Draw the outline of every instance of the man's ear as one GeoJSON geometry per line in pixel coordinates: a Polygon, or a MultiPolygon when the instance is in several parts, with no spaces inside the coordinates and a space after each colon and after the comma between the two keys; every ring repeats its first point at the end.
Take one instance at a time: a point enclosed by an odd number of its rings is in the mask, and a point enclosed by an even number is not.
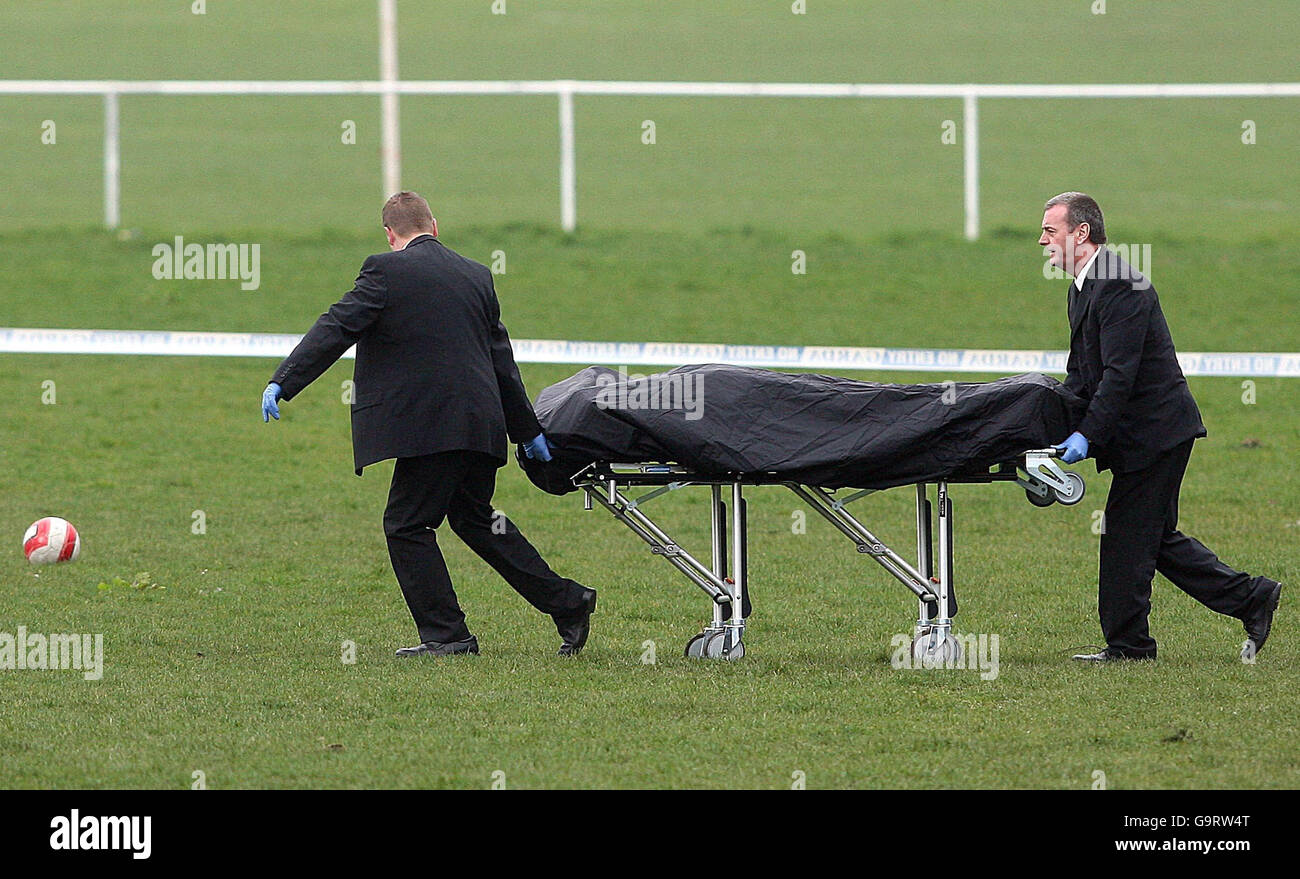
{"type": "Polygon", "coordinates": [[[1080,243],[1088,241],[1090,237],[1090,226],[1086,222],[1081,224],[1076,228],[1083,233],[1080,243]]]}
{"type": "Polygon", "coordinates": [[[390,227],[384,226],[384,230],[386,234],[386,238],[391,248],[395,244],[396,238],[395,234],[390,227]]]}
{"type": "Polygon", "coordinates": [[[436,218],[432,218],[432,234],[435,239],[438,235],[437,223],[436,218]]]}

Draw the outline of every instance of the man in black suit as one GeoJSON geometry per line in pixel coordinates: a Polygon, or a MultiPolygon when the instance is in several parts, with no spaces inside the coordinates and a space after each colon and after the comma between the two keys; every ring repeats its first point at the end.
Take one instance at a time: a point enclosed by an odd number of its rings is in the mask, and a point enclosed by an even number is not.
{"type": "Polygon", "coordinates": [[[560,655],[578,654],[587,640],[597,592],[556,574],[515,526],[491,507],[496,471],[507,459],[507,438],[524,445],[526,456],[550,460],[550,450],[520,378],[488,268],[443,246],[426,200],[412,192],[400,192],[387,201],[381,215],[391,252],[367,257],[352,290],[323,314],[274,374],[263,396],[263,419],[279,418],[278,400],[290,400],[356,344],[355,395],[351,415],[355,473],[378,461],[396,458],[384,524],[391,562],[422,642],[397,651],[398,656],[478,653],[478,643],[467,627],[437,541],[436,530],[446,518],[455,533],[537,609],[552,616],[562,639],[560,655]]]}
{"type": "Polygon", "coordinates": [[[1107,647],[1098,653],[1075,655],[1074,660],[1095,661],[1156,658],[1157,646],[1148,628],[1152,580],[1156,570],[1205,606],[1243,621],[1247,639],[1242,650],[1243,660],[1252,661],[1267,639],[1280,595],[1281,583],[1232,570],[1200,542],[1177,531],[1179,490],[1194,440],[1207,434],[1178,362],[1172,340],[1155,291],[1149,281],[1104,245],[1106,238],[1102,213],[1095,200],[1080,192],[1066,192],[1046,202],[1040,244],[1047,249],[1051,264],[1072,276],[1068,309],[1071,337],[1065,386],[1089,403],[1075,432],[1059,446],[1066,464],[1094,455],[1098,471],[1112,469],[1113,479],[1104,514],[1099,567],[1099,616],[1107,647]]]}

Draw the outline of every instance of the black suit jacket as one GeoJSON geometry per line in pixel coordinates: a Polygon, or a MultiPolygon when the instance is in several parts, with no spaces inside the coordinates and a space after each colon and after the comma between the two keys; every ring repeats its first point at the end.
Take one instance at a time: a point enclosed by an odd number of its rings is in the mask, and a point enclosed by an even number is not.
{"type": "Polygon", "coordinates": [[[430,235],[412,240],[404,250],[369,256],[364,263],[353,289],[323,314],[271,377],[281,385],[284,399],[289,400],[319,376],[351,346],[356,344],[355,395],[351,410],[354,463],[358,475],[366,465],[385,459],[463,450],[487,453],[503,463],[507,460],[507,437],[521,443],[542,433],[516,365],[507,331],[502,323],[491,274],[485,266],[457,254],[430,235]]]}
{"type": "Polygon", "coordinates": [[[1149,466],[1159,454],[1190,439],[1207,435],[1199,413],[1177,360],[1171,336],[1154,287],[1119,256],[1103,247],[1085,276],[1081,291],[1071,283],[1069,306],[1071,337],[1065,386],[1088,402],[1086,413],[1076,429],[1087,438],[1099,471],[1111,468],[1118,472],[1132,472],[1149,466]]]}

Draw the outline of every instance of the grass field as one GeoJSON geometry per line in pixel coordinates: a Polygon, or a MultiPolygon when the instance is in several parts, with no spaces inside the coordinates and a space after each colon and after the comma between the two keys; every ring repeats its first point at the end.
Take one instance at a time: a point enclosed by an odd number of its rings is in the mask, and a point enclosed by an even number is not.
{"type": "MultiPolygon", "coordinates": [[[[450,534],[442,542],[483,656],[446,662],[398,662],[391,652],[415,636],[388,563],[379,522],[391,463],[352,475],[342,362],[264,426],[256,408],[271,360],[0,355],[0,532],[13,550],[0,561],[0,631],[104,633],[105,678],[90,683],[75,672],[5,672],[0,712],[0,787],[188,787],[199,770],[212,787],[487,787],[501,771],[508,787],[788,787],[798,771],[811,787],[1089,787],[1100,770],[1111,788],[1300,786],[1300,661],[1294,604],[1284,598],[1275,636],[1255,666],[1236,660],[1243,633],[1158,578],[1152,620],[1162,659],[1143,667],[1079,668],[1068,654],[1097,641],[1094,513],[1109,484],[1085,464],[1089,494],[1079,507],[1037,510],[1006,485],[957,488],[959,630],[1000,636],[1000,675],[988,682],[972,671],[898,671],[889,666],[890,637],[910,631],[916,608],[908,593],[819,520],[792,532],[793,497],[772,488],[750,492],[753,616],[740,663],[688,662],[680,648],[707,617],[707,600],[608,516],[538,492],[512,464],[500,472],[497,501],[559,571],[602,590],[592,643],[578,661],[559,660],[554,630],[450,534]],[[86,540],[77,564],[31,570],[16,547],[27,524],[48,513],[73,520],[86,540]]],[[[431,195],[447,244],[482,262],[505,250],[508,270],[496,283],[515,338],[1062,349],[1067,344],[1062,281],[1043,280],[1036,231],[1044,198],[1074,185],[1099,197],[1114,241],[1151,244],[1152,276],[1181,351],[1295,351],[1300,121],[1293,101],[987,102],[981,107],[985,239],[961,241],[961,147],[940,144],[941,121],[961,116],[954,102],[578,101],[580,232],[559,234],[554,102],[498,98],[403,101],[406,184],[431,195]],[[1240,143],[1242,119],[1259,123],[1258,144],[1240,143]],[[639,142],[642,120],[657,120],[658,144],[639,142]],[[808,275],[790,273],[792,250],[807,252],[808,275]]],[[[0,326],[300,332],[349,285],[365,255],[380,249],[376,100],[124,98],[123,233],[99,232],[101,107],[95,98],[0,97],[0,264],[14,267],[0,299],[0,326]],[[262,286],[154,280],[151,246],[174,238],[261,244],[262,286]],[[359,121],[358,146],[339,144],[340,120],[359,121]],[[42,120],[58,121],[58,144],[39,143],[42,120]]],[[[404,78],[552,78],[986,82],[1257,81],[1288,79],[1300,14],[1293,4],[1150,3],[1091,17],[1087,3],[1016,3],[974,3],[817,4],[807,17],[789,16],[789,4],[648,4],[514,3],[495,21],[484,3],[446,4],[436,17],[401,3],[404,78]]],[[[369,78],[376,75],[373,2],[212,3],[201,18],[181,4],[53,2],[0,7],[0,76],[7,78],[369,78]]],[[[1182,493],[1182,525],[1236,566],[1293,582],[1300,571],[1300,485],[1290,464],[1300,443],[1300,382],[1258,378],[1250,404],[1239,378],[1191,379],[1211,436],[1198,443],[1182,493]]],[[[866,522],[900,550],[911,546],[911,491],[899,489],[859,501],[866,522]]],[[[657,503],[684,544],[704,548],[704,499],[684,491],[657,503]]],[[[532,394],[580,366],[523,366],[532,394]]],[[[898,372],[857,377],[914,383],[948,377],[898,372]]]]}
{"type": "MultiPolygon", "coordinates": [[[[485,786],[499,769],[511,786],[784,786],[799,769],[813,786],[1089,786],[1097,769],[1115,786],[1294,786],[1300,779],[1300,753],[1286,743],[1299,720],[1293,610],[1284,606],[1277,638],[1253,668],[1235,660],[1240,631],[1160,581],[1153,620],[1163,657],[1155,668],[1087,669],[1068,664],[1070,649],[1096,641],[1092,516],[1107,482],[1094,476],[1081,507],[1033,510],[1019,492],[998,486],[959,489],[959,578],[964,632],[999,634],[1001,675],[988,683],[973,672],[898,672],[888,665],[890,637],[907,631],[915,608],[905,592],[818,521],[792,534],[793,499],[771,488],[751,493],[754,614],[744,661],[726,665],[688,661],[677,654],[707,615],[706,600],[607,516],[537,492],[513,466],[502,471],[497,500],[560,570],[603,590],[593,643],[578,662],[559,662],[551,628],[451,536],[443,541],[484,656],[441,664],[397,662],[390,653],[413,635],[386,559],[379,523],[389,466],[352,476],[340,364],[266,426],[254,408],[271,362],[22,355],[0,359],[0,391],[10,403],[3,427],[0,532],[15,535],[40,514],[62,513],[85,533],[85,558],[70,567],[29,572],[16,552],[7,565],[6,618],[35,630],[105,632],[107,674],[93,685],[71,673],[9,674],[0,775],[9,785],[184,786],[197,768],[216,786],[485,786]],[[144,572],[163,589],[100,591],[96,584],[144,572]],[[1269,743],[1267,774],[1256,750],[1221,747],[1244,736],[1269,743]],[[357,664],[341,663],[342,641],[357,643],[357,664]],[[55,381],[57,404],[41,405],[43,381],[55,381]],[[194,510],[205,513],[207,534],[191,534],[194,510]],[[658,663],[642,664],[645,640],[655,641],[658,663]]],[[[783,243],[761,235],[709,238],[600,235],[572,240],[533,229],[467,234],[463,249],[474,254],[505,238],[511,268],[499,287],[517,337],[556,337],[600,308],[602,336],[635,338],[646,312],[593,286],[599,276],[632,277],[676,338],[807,341],[916,343],[958,338],[977,344],[1060,345],[1059,302],[1039,276],[1008,302],[1013,283],[966,287],[969,277],[998,278],[1019,260],[1038,272],[1035,249],[1000,241],[978,247],[945,241],[958,257],[918,279],[911,271],[934,241],[815,242],[810,252],[839,254],[812,276],[819,297],[782,290],[783,243]],[[884,268],[862,307],[853,255],[866,252],[884,268]],[[716,312],[744,315],[719,325],[716,312]]],[[[1288,463],[1300,421],[1300,388],[1288,380],[1259,380],[1256,405],[1243,405],[1237,379],[1192,380],[1212,436],[1200,444],[1183,494],[1183,525],[1236,564],[1284,577],[1296,573],[1297,484],[1288,463]]],[[[19,311],[20,324],[199,326],[288,330],[304,327],[373,242],[369,238],[265,238],[280,265],[262,293],[239,293],[232,283],[126,281],[146,273],[150,256],[139,244],[86,234],[80,242],[89,268],[70,267],[65,286],[116,291],[57,316],[19,311]]],[[[1176,337],[1192,350],[1222,339],[1285,346],[1287,308],[1261,301],[1258,325],[1238,330],[1194,315],[1213,313],[1218,292],[1192,284],[1204,251],[1189,247],[1186,291],[1166,295],[1176,337]]],[[[899,490],[862,501],[869,523],[902,549],[909,545],[910,493],[899,490]]],[[[688,545],[703,545],[701,498],[660,501],[688,545]]],[[[572,372],[568,366],[523,368],[532,392],[572,372]]],[[[4,237],[2,249],[29,252],[25,236],[4,237]]],[[[1270,290],[1267,268],[1251,280],[1270,290]]]]}

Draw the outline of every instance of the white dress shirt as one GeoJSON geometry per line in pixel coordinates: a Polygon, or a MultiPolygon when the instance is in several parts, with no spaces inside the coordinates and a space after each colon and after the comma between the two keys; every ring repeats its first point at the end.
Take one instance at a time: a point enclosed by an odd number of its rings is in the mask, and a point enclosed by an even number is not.
{"type": "Polygon", "coordinates": [[[1100,245],[1087,262],[1078,273],[1075,277],[1074,282],[1076,288],[1081,292],[1084,281],[1091,266],[1096,260],[1104,245],[1100,245]]]}

